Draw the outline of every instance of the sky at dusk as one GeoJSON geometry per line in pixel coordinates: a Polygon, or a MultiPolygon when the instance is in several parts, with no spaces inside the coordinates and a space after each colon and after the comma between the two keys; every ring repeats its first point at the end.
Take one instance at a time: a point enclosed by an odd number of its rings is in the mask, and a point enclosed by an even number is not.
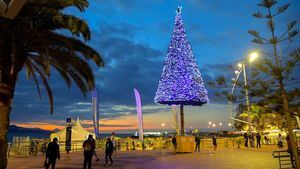
{"type": "MultiPolygon", "coordinates": [[[[246,32],[252,28],[266,34],[266,24],[261,20],[255,18],[251,15],[259,9],[258,4],[260,0],[151,0],[89,0],[90,4],[84,13],[80,13],[77,9],[71,8],[64,11],[85,19],[88,23],[92,33],[92,40],[87,42],[101,54],[105,62],[105,67],[100,69],[92,65],[96,79],[96,85],[100,93],[100,131],[124,130],[126,131],[137,130],[138,123],[137,121],[133,88],[139,89],[142,98],[144,118],[144,128],[149,129],[162,129],[161,123],[166,123],[165,129],[171,128],[173,118],[170,107],[154,104],[154,97],[158,84],[173,29],[175,14],[178,5],[183,6],[182,13],[185,28],[204,81],[211,81],[221,74],[230,77],[231,73],[227,66],[237,63],[251,52],[262,50],[251,42],[251,36],[246,32]]],[[[50,116],[47,96],[44,92],[40,101],[33,81],[28,81],[23,71],[19,77],[15,93],[11,118],[11,123],[25,127],[37,127],[51,130],[57,128],[64,128],[66,117],[80,118],[84,126],[91,129],[92,123],[92,113],[91,94],[84,98],[75,85],[69,91],[63,81],[55,72],[50,79],[54,95],[54,113],[50,116]]],[[[185,111],[186,127],[198,128],[202,129],[207,128],[208,121],[221,122],[226,126],[230,115],[227,111],[227,102],[214,96],[215,89],[207,87],[209,93],[210,103],[201,107],[186,107],[185,111]]],[[[278,22],[287,23],[296,19],[300,20],[300,0],[280,0],[279,5],[290,1],[291,5],[287,12],[278,18],[278,22]]],[[[299,37],[292,47],[300,46],[299,37]]],[[[285,25],[277,29],[279,33],[285,25]]],[[[61,32],[67,34],[69,32],[61,32]]]]}

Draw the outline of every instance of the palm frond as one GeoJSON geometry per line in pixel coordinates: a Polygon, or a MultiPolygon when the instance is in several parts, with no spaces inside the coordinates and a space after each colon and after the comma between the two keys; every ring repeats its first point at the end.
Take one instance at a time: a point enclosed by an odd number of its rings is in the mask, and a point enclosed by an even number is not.
{"type": "Polygon", "coordinates": [[[87,8],[89,4],[87,0],[54,0],[48,1],[50,0],[31,0],[31,3],[45,7],[57,9],[55,10],[62,10],[66,8],[71,6],[75,6],[77,8],[82,12],[87,8]]]}
{"type": "Polygon", "coordinates": [[[30,61],[28,60],[26,60],[25,65],[28,71],[28,72],[33,79],[36,86],[39,98],[40,100],[41,98],[41,91],[39,85],[39,83],[36,76],[34,69],[33,69],[30,61]]]}
{"type": "Polygon", "coordinates": [[[53,108],[54,100],[51,87],[50,86],[48,82],[47,78],[44,73],[39,66],[32,62],[31,63],[31,64],[33,68],[39,75],[44,87],[45,87],[48,97],[49,101],[50,110],[50,114],[53,114],[53,110],[55,110],[53,108]]]}

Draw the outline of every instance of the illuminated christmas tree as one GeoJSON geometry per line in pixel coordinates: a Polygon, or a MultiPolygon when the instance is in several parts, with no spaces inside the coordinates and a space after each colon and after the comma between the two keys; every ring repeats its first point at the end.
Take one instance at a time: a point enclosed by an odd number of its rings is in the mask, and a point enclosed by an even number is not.
{"type": "Polygon", "coordinates": [[[181,14],[181,7],[178,7],[176,14],[174,28],[172,35],[170,44],[166,58],[164,64],[163,70],[154,101],[157,103],[171,105],[180,105],[181,111],[181,134],[183,135],[184,126],[183,125],[184,121],[183,116],[183,105],[196,105],[200,106],[208,102],[208,96],[201,75],[199,68],[193,55],[191,46],[187,38],[182,19],[181,14]]]}

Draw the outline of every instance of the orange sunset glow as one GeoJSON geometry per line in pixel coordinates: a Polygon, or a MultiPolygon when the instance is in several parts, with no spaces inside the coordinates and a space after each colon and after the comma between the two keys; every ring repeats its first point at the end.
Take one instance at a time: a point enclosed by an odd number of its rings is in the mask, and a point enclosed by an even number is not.
{"type": "MultiPolygon", "coordinates": [[[[134,130],[138,129],[138,122],[136,117],[134,116],[123,116],[125,117],[121,117],[118,119],[104,120],[100,120],[100,130],[103,131],[107,132],[111,131],[128,130],[134,130]]],[[[62,121],[53,121],[48,123],[46,122],[40,122],[20,123],[16,123],[14,124],[20,127],[31,128],[39,128],[45,130],[52,130],[57,129],[62,130],[65,126],[66,125],[62,125],[62,121]],[[61,124],[56,124],[59,123],[61,124]]],[[[146,115],[147,118],[144,119],[144,128],[147,129],[156,129],[161,128],[160,123],[161,125],[161,122],[158,117],[151,115],[146,115]]],[[[93,131],[92,123],[93,124],[92,120],[82,120],[80,121],[84,128],[85,128],[90,131],[93,131]],[[89,125],[91,127],[85,127],[85,125],[89,125]]]]}

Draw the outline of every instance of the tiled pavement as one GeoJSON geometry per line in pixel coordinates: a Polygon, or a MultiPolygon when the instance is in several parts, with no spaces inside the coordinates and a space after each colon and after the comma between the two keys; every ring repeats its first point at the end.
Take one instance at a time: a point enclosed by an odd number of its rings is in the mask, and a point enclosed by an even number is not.
{"type": "MultiPolygon", "coordinates": [[[[140,151],[120,152],[116,155],[114,154],[115,165],[110,167],[104,167],[104,154],[101,152],[97,152],[100,157],[100,161],[98,162],[93,161],[93,169],[107,168],[124,169],[196,169],[275,169],[279,168],[277,159],[272,158],[272,151],[277,149],[274,147],[269,146],[261,149],[254,148],[252,149],[248,148],[234,149],[224,149],[218,150],[214,153],[210,150],[204,150],[199,153],[190,153],[173,155],[168,151],[140,151]]],[[[17,158],[9,158],[9,169],[39,169],[43,168],[44,157],[40,156],[39,157],[17,158]]],[[[76,153],[64,154],[61,155],[61,160],[57,162],[57,169],[81,169],[83,159],[82,152],[74,152],[76,153]]]]}

